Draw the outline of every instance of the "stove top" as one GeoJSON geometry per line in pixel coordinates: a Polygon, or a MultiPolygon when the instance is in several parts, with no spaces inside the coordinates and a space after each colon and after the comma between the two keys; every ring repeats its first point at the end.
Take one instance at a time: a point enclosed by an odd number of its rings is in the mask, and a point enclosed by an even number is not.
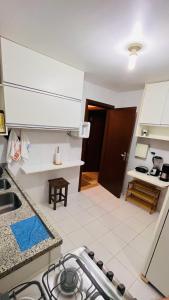
{"type": "MultiPolygon", "coordinates": [[[[39,281],[31,281],[29,282],[23,283],[12,289],[6,293],[7,294],[2,295],[2,299],[6,300],[10,299],[17,300],[47,300],[45,293],[39,281]]],[[[1,300],[1,295],[0,298],[1,300]]]]}
{"type": "Polygon", "coordinates": [[[81,247],[73,252],[66,255],[56,264],[52,265],[43,275],[42,279],[43,285],[48,296],[50,300],[51,299],[57,300],[58,299],[62,300],[66,298],[70,300],[74,299],[79,300],[94,299],[117,300],[122,299],[135,300],[126,290],[124,285],[117,280],[112,272],[105,269],[102,261],[96,260],[93,252],[86,247],[81,247]]]}
{"type": "Polygon", "coordinates": [[[22,300],[61,300],[65,299],[70,300],[104,300],[137,300],[131,296],[123,284],[118,281],[113,272],[105,268],[103,262],[95,258],[95,254],[86,247],[85,246],[75,250],[74,252],[66,254],[66,255],[60,258],[59,262],[50,266],[46,272],[41,275],[39,274],[41,283],[38,281],[33,281],[21,284],[8,292],[2,299],[5,300],[11,299],[22,300]]]}

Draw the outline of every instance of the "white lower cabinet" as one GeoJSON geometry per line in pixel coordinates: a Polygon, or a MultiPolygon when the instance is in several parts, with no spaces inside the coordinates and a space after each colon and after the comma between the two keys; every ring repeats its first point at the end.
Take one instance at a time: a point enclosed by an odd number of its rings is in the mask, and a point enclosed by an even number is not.
{"type": "Polygon", "coordinates": [[[6,123],[8,127],[25,127],[60,129],[79,129],[80,125],[81,117],[81,101],[76,99],[72,99],[64,97],[60,97],[56,95],[51,95],[13,87],[9,86],[4,86],[3,90],[5,107],[6,123]]]}

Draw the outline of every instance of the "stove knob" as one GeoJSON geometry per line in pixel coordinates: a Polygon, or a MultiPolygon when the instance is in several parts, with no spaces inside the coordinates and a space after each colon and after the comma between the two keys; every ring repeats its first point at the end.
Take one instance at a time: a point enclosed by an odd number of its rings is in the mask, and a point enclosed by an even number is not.
{"type": "Polygon", "coordinates": [[[103,262],[99,260],[97,263],[97,265],[101,270],[103,267],[103,262]]]}
{"type": "Polygon", "coordinates": [[[108,271],[106,274],[107,278],[111,281],[113,280],[114,274],[112,271],[108,271]]]}
{"type": "Polygon", "coordinates": [[[124,295],[125,291],[125,286],[123,284],[119,284],[117,287],[117,289],[122,296],[124,295]]]}
{"type": "Polygon", "coordinates": [[[88,254],[88,255],[93,261],[94,257],[94,252],[92,251],[91,250],[88,254]]]}

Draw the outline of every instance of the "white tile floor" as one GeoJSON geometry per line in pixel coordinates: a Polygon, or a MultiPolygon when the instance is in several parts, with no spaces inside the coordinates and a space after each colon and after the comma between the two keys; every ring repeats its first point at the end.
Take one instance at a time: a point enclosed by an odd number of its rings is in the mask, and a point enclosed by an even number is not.
{"type": "Polygon", "coordinates": [[[123,282],[133,295],[139,300],[151,300],[160,299],[160,295],[150,286],[141,281],[139,276],[142,270],[147,253],[151,243],[152,235],[158,216],[158,212],[151,215],[141,209],[122,199],[118,199],[102,187],[98,186],[79,193],[69,195],[68,204],[66,208],[59,204],[56,211],[53,211],[52,206],[49,206],[48,203],[39,205],[43,212],[62,237],[63,241],[62,252],[64,253],[82,245],[86,245],[93,250],[98,258],[103,260],[108,269],[112,270],[120,281],[123,282]]]}

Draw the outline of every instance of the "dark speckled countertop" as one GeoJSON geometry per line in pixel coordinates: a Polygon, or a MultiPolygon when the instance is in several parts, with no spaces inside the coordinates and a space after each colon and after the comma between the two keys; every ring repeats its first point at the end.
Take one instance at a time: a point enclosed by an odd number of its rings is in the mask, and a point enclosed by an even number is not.
{"type": "Polygon", "coordinates": [[[7,190],[0,190],[0,194],[4,193],[13,192],[17,195],[22,203],[21,207],[13,211],[8,212],[4,214],[0,215],[0,278],[1,278],[28,263],[34,259],[56,247],[62,244],[62,240],[58,233],[54,229],[43,215],[36,204],[23,190],[12,175],[9,170],[5,170],[1,178],[5,178],[11,183],[11,188],[7,190]],[[53,238],[50,238],[41,242],[30,249],[26,251],[21,252],[13,234],[11,230],[10,225],[17,222],[28,218],[37,215],[45,225],[48,230],[53,238]]]}

